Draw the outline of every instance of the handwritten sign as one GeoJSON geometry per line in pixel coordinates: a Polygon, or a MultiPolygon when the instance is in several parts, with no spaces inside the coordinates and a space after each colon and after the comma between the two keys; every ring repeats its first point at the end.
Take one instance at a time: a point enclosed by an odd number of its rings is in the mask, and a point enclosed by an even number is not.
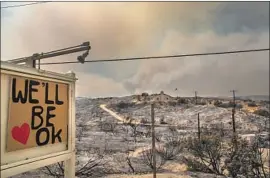
{"type": "Polygon", "coordinates": [[[68,85],[66,84],[46,81],[14,76],[11,79],[8,126],[7,133],[7,152],[25,149],[28,148],[49,145],[49,144],[66,143],[67,141],[68,108],[68,85]]]}

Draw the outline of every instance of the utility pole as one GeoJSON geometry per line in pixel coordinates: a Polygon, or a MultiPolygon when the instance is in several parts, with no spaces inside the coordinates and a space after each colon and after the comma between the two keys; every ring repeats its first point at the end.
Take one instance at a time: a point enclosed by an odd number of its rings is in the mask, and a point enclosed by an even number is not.
{"type": "Polygon", "coordinates": [[[200,125],[200,121],[199,112],[198,115],[198,119],[197,117],[198,121],[198,136],[199,142],[201,140],[201,136],[200,125]]]}
{"type": "Polygon", "coordinates": [[[230,92],[234,93],[233,94],[233,108],[237,107],[236,106],[235,99],[235,94],[236,90],[231,90],[230,92]]]}
{"type": "Polygon", "coordinates": [[[195,91],[195,103],[197,106],[197,91],[195,91]]]}
{"type": "Polygon", "coordinates": [[[234,135],[236,133],[235,122],[235,109],[233,107],[232,112],[232,118],[233,130],[234,135]]]}
{"type": "Polygon", "coordinates": [[[151,107],[151,115],[152,131],[152,150],[153,158],[152,156],[153,160],[152,159],[153,166],[153,178],[156,178],[156,156],[155,141],[155,132],[154,125],[155,127],[154,113],[154,105],[152,102],[151,107]]]}
{"type": "Polygon", "coordinates": [[[78,56],[77,60],[83,64],[86,57],[89,53],[90,48],[91,50],[90,42],[85,42],[80,45],[75,46],[62,49],[49,52],[45,53],[39,53],[41,54],[36,53],[32,55],[32,56],[15,59],[10,60],[6,61],[12,63],[16,64],[20,64],[24,63],[28,66],[30,66],[34,68],[36,68],[36,61],[38,61],[38,67],[40,70],[40,60],[42,59],[54,57],[62,55],[64,55],[79,52],[83,51],[87,51],[85,53],[80,56],[78,56]]]}
{"type": "Polygon", "coordinates": [[[233,93],[233,103],[232,116],[233,130],[234,135],[236,133],[235,122],[235,111],[236,107],[235,98],[235,94],[236,90],[232,90],[231,92],[233,93]]]}
{"type": "Polygon", "coordinates": [[[233,93],[233,103],[232,114],[232,118],[233,132],[233,137],[236,148],[237,148],[236,132],[235,121],[235,110],[236,106],[235,99],[235,94],[236,90],[231,90],[233,91],[229,91],[233,93]]]}

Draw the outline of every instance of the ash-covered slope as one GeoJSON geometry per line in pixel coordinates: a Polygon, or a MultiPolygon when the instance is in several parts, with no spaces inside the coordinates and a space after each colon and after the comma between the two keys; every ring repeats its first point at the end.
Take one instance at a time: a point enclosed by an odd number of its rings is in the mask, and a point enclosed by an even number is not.
{"type": "MultiPolygon", "coordinates": [[[[198,112],[200,115],[201,126],[209,127],[213,127],[215,125],[222,125],[226,129],[232,129],[232,112],[231,108],[224,108],[218,107],[211,105],[201,105],[187,104],[173,106],[167,103],[162,104],[157,104],[155,107],[155,119],[157,123],[162,118],[170,125],[178,125],[182,127],[193,128],[191,127],[197,128],[197,118],[198,112]]],[[[102,104],[104,104],[118,114],[124,117],[128,116],[139,121],[143,119],[150,123],[150,103],[143,103],[137,104],[132,102],[134,97],[132,96],[126,96],[128,97],[110,98],[100,98],[96,99],[84,98],[80,98],[76,101],[77,113],[77,124],[80,123],[85,124],[90,122],[94,122],[101,118],[106,118],[112,121],[116,119],[113,117],[99,107],[102,104]],[[128,103],[132,103],[124,108],[118,108],[116,104],[121,102],[128,103]]],[[[245,131],[257,131],[260,129],[264,129],[268,118],[251,113],[238,109],[235,115],[236,126],[238,130],[245,131]]]]}

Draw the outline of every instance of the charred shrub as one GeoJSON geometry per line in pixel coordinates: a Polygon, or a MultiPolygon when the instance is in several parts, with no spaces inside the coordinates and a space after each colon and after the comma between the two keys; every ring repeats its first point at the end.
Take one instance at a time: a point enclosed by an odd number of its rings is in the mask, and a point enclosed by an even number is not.
{"type": "Polygon", "coordinates": [[[254,114],[255,114],[266,117],[270,117],[269,111],[263,109],[259,109],[255,111],[254,114]]]}
{"type": "Polygon", "coordinates": [[[116,105],[118,109],[119,108],[122,109],[126,109],[126,108],[134,106],[134,104],[133,103],[129,103],[123,102],[122,101],[116,105]]]}

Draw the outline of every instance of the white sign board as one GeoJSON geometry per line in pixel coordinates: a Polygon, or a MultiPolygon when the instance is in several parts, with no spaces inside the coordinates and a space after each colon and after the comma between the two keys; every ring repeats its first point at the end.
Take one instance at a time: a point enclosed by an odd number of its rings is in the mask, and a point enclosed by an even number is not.
{"type": "Polygon", "coordinates": [[[1,61],[1,177],[8,177],[34,169],[62,161],[65,161],[65,166],[66,172],[65,177],[75,177],[75,83],[76,79],[74,73],[66,74],[59,74],[13,64],[1,61]]]}

